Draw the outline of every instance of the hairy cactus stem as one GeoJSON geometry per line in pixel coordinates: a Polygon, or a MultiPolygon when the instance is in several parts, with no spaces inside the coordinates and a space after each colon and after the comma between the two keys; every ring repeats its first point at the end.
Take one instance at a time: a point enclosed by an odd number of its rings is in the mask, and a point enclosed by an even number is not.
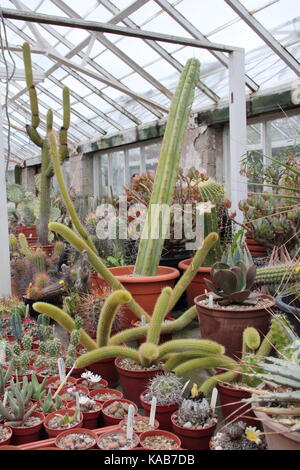
{"type": "Polygon", "coordinates": [[[160,338],[161,326],[164,319],[168,312],[168,307],[171,295],[172,295],[172,289],[169,287],[165,287],[162,291],[156,302],[150,324],[147,334],[147,340],[146,338],[147,343],[158,344],[160,338]]]}
{"type": "Polygon", "coordinates": [[[222,345],[210,340],[200,339],[189,339],[181,339],[169,341],[159,346],[159,358],[163,358],[166,354],[174,352],[191,351],[189,350],[199,351],[200,354],[204,353],[212,355],[220,354],[224,354],[225,349],[222,345]]]}
{"type": "Polygon", "coordinates": [[[84,354],[77,358],[76,363],[76,367],[81,368],[85,367],[91,364],[104,359],[109,358],[120,357],[133,359],[135,362],[139,363],[140,358],[138,353],[135,349],[123,346],[105,346],[100,348],[99,348],[84,354]]]}

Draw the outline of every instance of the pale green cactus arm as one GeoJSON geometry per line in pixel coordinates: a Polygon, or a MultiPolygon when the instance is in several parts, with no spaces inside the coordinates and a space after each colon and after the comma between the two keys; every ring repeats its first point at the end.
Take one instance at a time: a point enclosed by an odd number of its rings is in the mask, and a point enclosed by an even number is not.
{"type": "Polygon", "coordinates": [[[76,360],[76,367],[82,368],[87,366],[95,362],[100,361],[103,359],[109,358],[120,357],[133,359],[134,361],[139,362],[139,354],[135,349],[123,346],[106,346],[99,348],[82,355],[76,360]]]}
{"type": "Polygon", "coordinates": [[[168,312],[168,307],[172,293],[172,289],[169,287],[165,287],[162,291],[156,302],[153,313],[149,328],[147,333],[147,337],[146,342],[156,344],[158,344],[160,338],[161,328],[162,323],[164,319],[168,312]]]}
{"type": "Polygon", "coordinates": [[[201,354],[206,353],[207,355],[218,354],[224,354],[225,349],[222,345],[210,340],[204,339],[187,339],[181,339],[169,341],[159,346],[159,358],[163,358],[165,355],[176,352],[197,351],[201,354]]]}

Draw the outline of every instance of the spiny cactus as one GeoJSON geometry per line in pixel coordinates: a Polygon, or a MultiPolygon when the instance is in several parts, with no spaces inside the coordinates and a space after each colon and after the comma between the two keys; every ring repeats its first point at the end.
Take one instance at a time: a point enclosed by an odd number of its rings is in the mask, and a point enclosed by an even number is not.
{"type": "MultiPolygon", "coordinates": [[[[49,153],[48,136],[42,137],[37,129],[40,123],[38,102],[36,90],[33,79],[30,45],[26,41],[23,45],[23,56],[26,78],[26,83],[29,93],[31,112],[31,124],[26,126],[26,130],[29,137],[34,144],[41,149],[41,164],[40,199],[39,222],[38,232],[39,236],[39,240],[42,245],[47,245],[48,241],[48,225],[50,216],[51,204],[50,197],[51,183],[51,179],[53,175],[53,170],[49,153]]],[[[70,104],[69,89],[64,86],[63,93],[63,124],[60,130],[59,136],[60,140],[60,165],[68,155],[67,140],[67,134],[70,123],[70,104]]],[[[47,114],[47,132],[51,131],[53,127],[53,115],[50,110],[47,114]]]]}
{"type": "Polygon", "coordinates": [[[292,263],[290,264],[281,264],[273,266],[269,266],[258,268],[256,272],[255,283],[258,285],[279,284],[284,283],[285,286],[288,283],[292,283],[296,282],[300,280],[300,263],[292,263]]]}
{"type": "Polygon", "coordinates": [[[16,339],[19,341],[22,339],[22,332],[23,334],[22,327],[22,322],[20,314],[16,313],[11,314],[10,323],[12,331],[12,332],[16,339]]]}
{"type": "Polygon", "coordinates": [[[20,233],[18,237],[18,241],[20,245],[20,252],[28,258],[32,255],[32,252],[29,246],[26,238],[24,234],[22,233],[20,233]]]}
{"type": "Polygon", "coordinates": [[[215,263],[212,267],[211,272],[211,276],[214,282],[214,283],[207,279],[204,279],[207,286],[212,292],[213,299],[217,301],[219,305],[224,305],[224,306],[236,303],[238,304],[255,305],[258,299],[258,294],[251,293],[251,289],[254,283],[256,271],[256,267],[253,263],[248,269],[242,261],[238,261],[232,268],[224,263],[215,263]]]}
{"type": "Polygon", "coordinates": [[[144,397],[144,401],[151,403],[152,398],[156,397],[157,401],[157,405],[164,406],[168,406],[174,404],[181,403],[182,399],[182,391],[183,385],[180,379],[173,375],[167,373],[163,374],[160,373],[151,379],[148,384],[146,390],[144,397]]]}
{"type": "Polygon", "coordinates": [[[184,137],[187,126],[190,110],[193,101],[195,88],[199,78],[199,62],[195,59],[189,59],[186,64],[181,75],[177,88],[172,101],[162,145],[148,211],[139,246],[138,254],[135,266],[135,273],[141,275],[155,275],[159,264],[164,243],[164,237],[162,224],[160,222],[160,217],[153,217],[155,207],[162,207],[162,203],[170,206],[174,191],[184,137]],[[150,226],[154,233],[160,234],[159,238],[155,239],[148,234],[150,226]]]}
{"type": "Polygon", "coordinates": [[[211,408],[207,399],[203,397],[189,398],[185,398],[182,402],[176,414],[176,422],[179,426],[190,429],[192,428],[201,429],[210,426],[216,422],[217,418],[213,416],[213,412],[211,408]]]}

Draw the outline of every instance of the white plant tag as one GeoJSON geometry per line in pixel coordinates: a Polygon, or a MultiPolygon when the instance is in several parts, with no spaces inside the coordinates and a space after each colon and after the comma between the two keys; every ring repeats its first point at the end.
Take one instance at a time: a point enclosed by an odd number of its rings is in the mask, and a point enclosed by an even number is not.
{"type": "Polygon", "coordinates": [[[66,376],[66,372],[65,363],[63,358],[58,358],[57,362],[59,374],[60,380],[61,383],[65,378],[66,376]]]}
{"type": "Polygon", "coordinates": [[[79,415],[81,411],[80,408],[79,392],[75,392],[76,400],[76,408],[77,408],[79,415]]]}
{"type": "Polygon", "coordinates": [[[215,387],[214,386],[212,393],[210,406],[211,406],[213,412],[215,412],[216,405],[217,401],[218,393],[218,389],[215,387]]]}
{"type": "Polygon", "coordinates": [[[5,354],[6,348],[6,342],[5,340],[1,340],[0,343],[0,364],[3,365],[6,363],[6,352],[5,354]]]}
{"type": "Polygon", "coordinates": [[[143,327],[147,325],[147,324],[145,315],[142,315],[140,320],[142,328],[143,327]]]}
{"type": "Polygon", "coordinates": [[[127,425],[126,432],[126,436],[128,440],[131,440],[133,436],[134,415],[135,411],[135,410],[133,405],[129,405],[128,410],[127,425]]]}
{"type": "Polygon", "coordinates": [[[182,397],[183,395],[186,390],[186,389],[190,382],[190,378],[184,385],[181,392],[182,397]]]}
{"type": "Polygon", "coordinates": [[[150,412],[149,425],[154,427],[155,421],[156,409],[157,403],[157,399],[154,395],[151,402],[151,408],[150,412]]]}
{"type": "Polygon", "coordinates": [[[208,301],[208,307],[212,308],[213,306],[213,295],[211,294],[209,294],[208,301]]]}
{"type": "Polygon", "coordinates": [[[8,396],[8,391],[5,391],[4,397],[3,400],[3,406],[6,407],[8,396]]]}

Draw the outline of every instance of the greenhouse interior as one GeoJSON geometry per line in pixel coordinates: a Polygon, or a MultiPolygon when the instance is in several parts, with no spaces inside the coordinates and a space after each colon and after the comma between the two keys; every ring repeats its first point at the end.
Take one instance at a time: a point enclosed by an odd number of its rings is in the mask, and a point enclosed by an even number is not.
{"type": "Polygon", "coordinates": [[[194,452],[237,450],[300,450],[300,0],[28,0],[1,0],[0,5],[1,92],[0,137],[0,450],[101,450],[103,459],[132,459],[132,466],[146,462],[144,455],[166,455],[166,450],[195,464],[194,452]],[[141,457],[125,452],[144,449],[141,457]]]}

